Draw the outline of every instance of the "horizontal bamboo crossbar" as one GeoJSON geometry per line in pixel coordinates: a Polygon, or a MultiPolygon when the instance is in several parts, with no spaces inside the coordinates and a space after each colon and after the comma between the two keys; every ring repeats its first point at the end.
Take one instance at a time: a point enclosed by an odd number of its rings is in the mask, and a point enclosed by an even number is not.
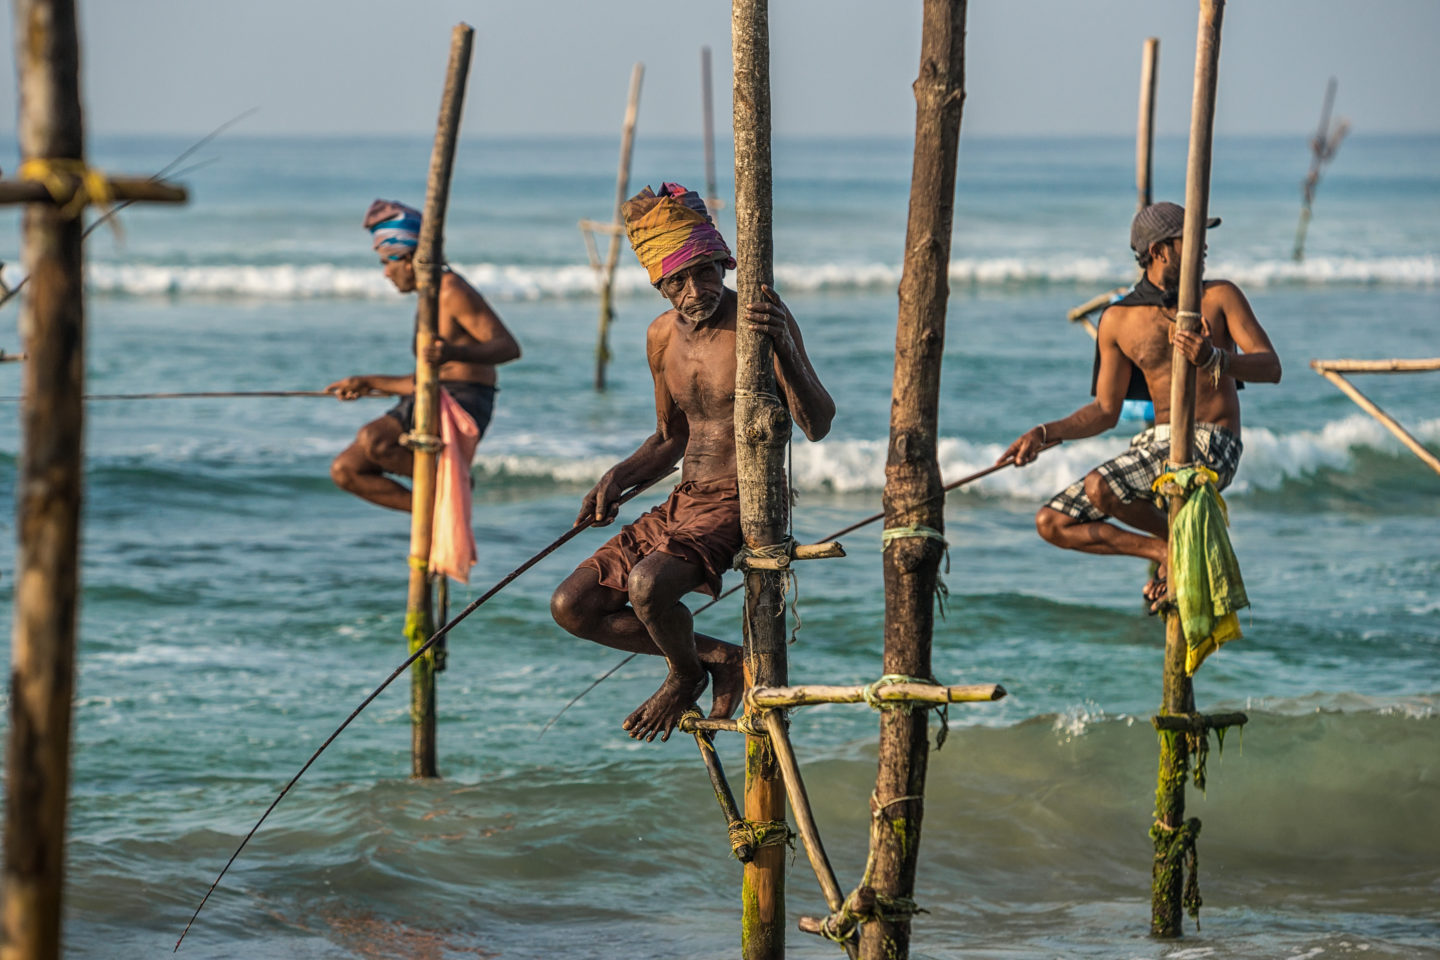
{"type": "Polygon", "coordinates": [[[1245,725],[1248,721],[1248,715],[1242,712],[1231,712],[1211,715],[1193,714],[1153,716],[1150,721],[1156,730],[1178,731],[1195,734],[1201,734],[1210,730],[1245,725]]]}
{"type": "Polygon", "coordinates": [[[792,561],[831,558],[842,558],[847,555],[841,543],[833,541],[814,544],[798,544],[793,547],[790,556],[766,557],[746,556],[743,561],[745,568],[760,570],[779,570],[787,568],[792,561]]]}
{"type": "Polygon", "coordinates": [[[1344,393],[1363,410],[1376,419],[1423,462],[1440,475],[1440,458],[1422,444],[1392,417],[1372,401],[1334,369],[1317,366],[1321,361],[1312,361],[1312,365],[1320,375],[1327,379],[1344,393]]]}
{"type": "Polygon", "coordinates": [[[1072,322],[1080,322],[1086,319],[1088,315],[1110,304],[1118,296],[1128,292],[1129,287],[1120,287],[1096,296],[1090,300],[1072,309],[1067,312],[1067,319],[1072,322]]]}
{"type": "Polygon", "coordinates": [[[1348,359],[1324,360],[1312,360],[1310,366],[1320,373],[1330,372],[1355,374],[1360,373],[1407,373],[1440,371],[1440,358],[1358,360],[1348,359]]]}
{"type": "Polygon", "coordinates": [[[625,231],[624,225],[615,223],[599,221],[588,219],[581,219],[577,224],[582,231],[587,231],[609,235],[616,235],[625,231]]]}
{"type": "Polygon", "coordinates": [[[999,684],[945,685],[921,683],[897,682],[878,685],[872,690],[866,686],[813,685],[779,687],[755,687],[746,692],[746,703],[758,708],[784,708],[833,703],[865,703],[867,689],[874,700],[884,702],[908,702],[941,704],[965,702],[985,702],[999,700],[1007,694],[999,684]]]}
{"type": "MultiPolygon", "coordinates": [[[[111,199],[118,201],[132,201],[168,203],[185,203],[189,197],[186,189],[172,184],[139,177],[116,177],[107,179],[111,199]]],[[[30,180],[0,180],[0,205],[24,203],[55,203],[62,206],[71,200],[80,181],[70,177],[67,182],[74,184],[69,191],[54,197],[44,183],[30,180]]]]}
{"type": "Polygon", "coordinates": [[[712,718],[684,717],[678,725],[681,732],[692,733],[724,731],[729,732],[738,732],[738,720],[727,718],[712,718]]]}

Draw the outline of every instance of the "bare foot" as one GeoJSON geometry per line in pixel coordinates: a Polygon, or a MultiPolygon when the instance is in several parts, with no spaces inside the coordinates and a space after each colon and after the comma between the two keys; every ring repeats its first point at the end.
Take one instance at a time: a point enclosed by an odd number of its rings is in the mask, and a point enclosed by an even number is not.
{"type": "Polygon", "coordinates": [[[1168,597],[1167,564],[1162,563],[1158,567],[1154,576],[1145,586],[1142,591],[1143,598],[1149,603],[1149,610],[1151,614],[1156,614],[1161,610],[1168,597]]]}
{"type": "Polygon", "coordinates": [[[743,655],[737,647],[732,651],[727,647],[724,661],[708,662],[705,665],[711,676],[713,700],[710,718],[728,718],[733,715],[744,688],[743,655]]]}
{"type": "Polygon", "coordinates": [[[703,669],[695,679],[677,675],[673,668],[658,690],[627,717],[622,726],[633,739],[643,739],[650,743],[658,734],[662,741],[666,741],[681,718],[689,710],[694,709],[697,699],[709,682],[708,674],[703,669]]]}

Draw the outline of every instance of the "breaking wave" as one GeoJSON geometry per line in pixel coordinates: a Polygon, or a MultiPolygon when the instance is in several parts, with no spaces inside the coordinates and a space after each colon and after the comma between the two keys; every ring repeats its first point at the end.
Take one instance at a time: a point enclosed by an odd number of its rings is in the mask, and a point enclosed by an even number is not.
{"type": "MultiPolygon", "coordinates": [[[[1409,454],[1391,434],[1369,417],[1359,414],[1314,429],[1281,433],[1265,428],[1247,428],[1244,433],[1245,451],[1240,473],[1226,496],[1278,490],[1286,483],[1310,483],[1320,471],[1347,472],[1355,468],[1362,454],[1373,452],[1408,463],[1409,454]]],[[[965,487],[967,495],[1033,500],[1046,498],[1129,444],[1126,435],[1113,434],[1065,444],[1046,453],[1035,463],[1021,470],[1005,469],[965,487]]],[[[798,489],[850,493],[883,489],[886,440],[844,439],[795,444],[793,451],[794,483],[798,489]]],[[[492,480],[532,481],[537,479],[566,484],[593,482],[615,459],[593,454],[581,457],[517,450],[487,452],[483,446],[476,459],[478,473],[492,480]]],[[[941,438],[938,449],[942,477],[951,481],[989,467],[1004,452],[1004,445],[953,438],[941,438]]],[[[1422,441],[1440,442],[1440,418],[1419,422],[1413,431],[1422,441]]]]}
{"type": "MultiPolygon", "coordinates": [[[[155,265],[94,262],[87,269],[88,284],[92,293],[115,296],[178,296],[289,299],[383,298],[396,295],[377,268],[329,264],[229,265],[155,265]]],[[[1319,257],[1296,263],[1286,259],[1214,263],[1209,272],[1248,286],[1373,285],[1424,287],[1440,285],[1440,255],[1421,255],[1373,258],[1319,257]]],[[[1119,259],[1085,257],[1061,258],[992,257],[954,259],[949,266],[951,282],[964,285],[1026,287],[1053,284],[1119,285],[1132,279],[1133,264],[1119,259]]],[[[456,267],[494,299],[513,301],[561,299],[589,296],[596,290],[596,273],[585,264],[525,266],[484,263],[456,267]]],[[[777,264],[776,281],[791,292],[897,288],[901,273],[898,265],[876,263],[777,264]]],[[[651,293],[645,271],[629,265],[616,272],[616,289],[620,296],[651,293]]]]}

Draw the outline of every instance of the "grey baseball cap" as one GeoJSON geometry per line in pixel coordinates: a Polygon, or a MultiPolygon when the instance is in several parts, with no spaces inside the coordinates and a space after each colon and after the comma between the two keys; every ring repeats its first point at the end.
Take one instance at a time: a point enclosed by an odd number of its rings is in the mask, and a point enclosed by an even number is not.
{"type": "MultiPolygon", "coordinates": [[[[1185,213],[1183,206],[1169,202],[1159,202],[1141,209],[1132,220],[1130,243],[1133,251],[1139,254],[1146,253],[1152,244],[1183,236],[1185,213]]],[[[1221,219],[1213,216],[1206,221],[1206,228],[1213,228],[1220,225],[1221,219]]]]}

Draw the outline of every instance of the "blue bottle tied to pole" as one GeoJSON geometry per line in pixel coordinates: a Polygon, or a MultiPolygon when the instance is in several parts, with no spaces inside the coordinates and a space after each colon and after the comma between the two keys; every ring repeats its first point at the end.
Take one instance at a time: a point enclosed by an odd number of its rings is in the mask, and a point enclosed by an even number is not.
{"type": "Polygon", "coordinates": [[[1121,421],[1142,421],[1153,424],[1154,418],[1154,406],[1151,400],[1141,400],[1127,399],[1123,401],[1120,417],[1121,421]]]}

